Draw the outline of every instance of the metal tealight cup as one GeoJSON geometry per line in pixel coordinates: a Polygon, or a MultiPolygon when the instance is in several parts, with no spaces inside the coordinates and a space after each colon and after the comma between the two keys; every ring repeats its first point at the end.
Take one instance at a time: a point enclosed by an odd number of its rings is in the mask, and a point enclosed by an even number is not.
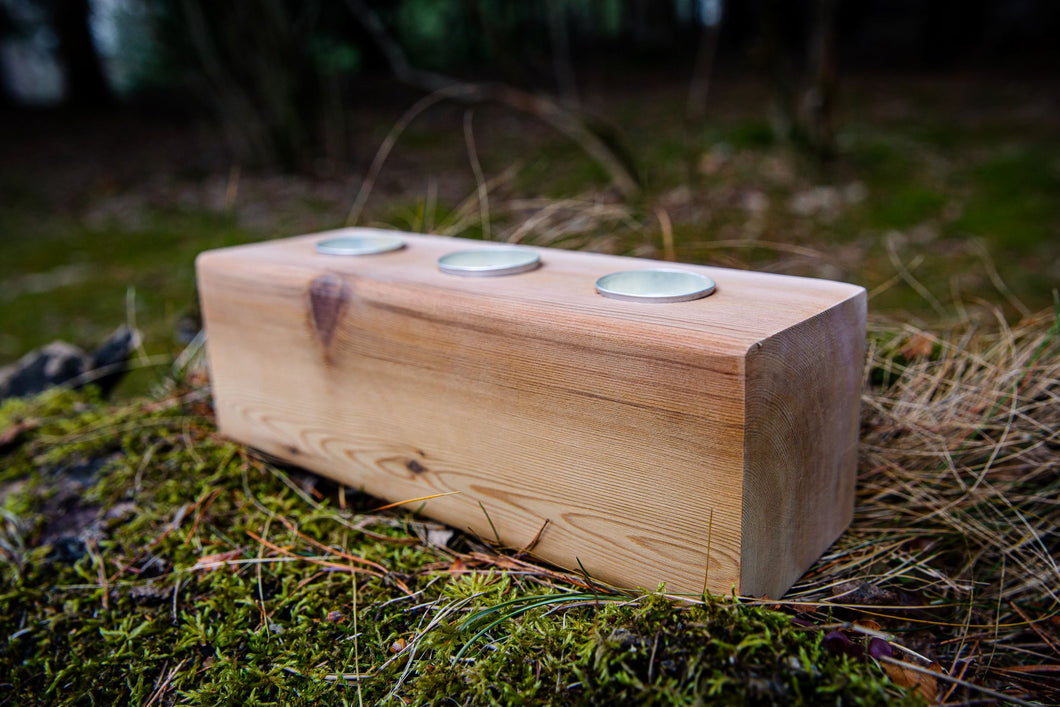
{"type": "Polygon", "coordinates": [[[707,276],[683,270],[659,268],[616,272],[599,278],[596,282],[596,291],[605,297],[624,301],[654,303],[669,303],[689,301],[705,297],[717,290],[715,281],[707,276]]]}
{"type": "Polygon", "coordinates": [[[452,275],[476,277],[488,277],[512,275],[529,271],[540,266],[540,256],[534,251],[523,248],[501,247],[485,247],[453,252],[438,258],[438,267],[444,273],[452,275]]]}
{"type": "Polygon", "coordinates": [[[349,235],[329,238],[316,243],[315,248],[318,253],[326,255],[351,256],[357,256],[372,255],[399,250],[405,247],[405,240],[382,230],[368,229],[356,229],[349,235]]]}

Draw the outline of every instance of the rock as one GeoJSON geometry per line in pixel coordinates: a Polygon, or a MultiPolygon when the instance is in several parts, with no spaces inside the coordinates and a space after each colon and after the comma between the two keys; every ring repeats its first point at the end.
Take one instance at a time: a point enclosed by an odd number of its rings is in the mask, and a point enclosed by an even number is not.
{"type": "Polygon", "coordinates": [[[60,341],[50,343],[25,355],[15,363],[0,369],[0,401],[8,398],[30,396],[55,386],[65,385],[76,388],[92,383],[98,386],[104,395],[111,391],[127,370],[127,363],[133,351],[140,345],[141,337],[138,331],[122,326],[113,333],[94,353],[88,354],[77,346],[60,341]]]}
{"type": "Polygon", "coordinates": [[[102,394],[106,395],[115,387],[127,371],[127,364],[134,351],[141,345],[142,339],[138,331],[121,325],[92,355],[90,364],[87,369],[86,383],[91,382],[100,388],[102,394]]]}

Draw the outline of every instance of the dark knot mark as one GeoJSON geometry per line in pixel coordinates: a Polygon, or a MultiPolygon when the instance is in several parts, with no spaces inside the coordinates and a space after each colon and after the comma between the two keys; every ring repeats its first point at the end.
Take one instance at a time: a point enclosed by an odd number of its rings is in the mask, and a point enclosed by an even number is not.
{"type": "Polygon", "coordinates": [[[420,474],[428,470],[425,467],[415,459],[411,459],[407,461],[406,466],[412,473],[416,474],[420,474]]]}
{"type": "Polygon", "coordinates": [[[335,329],[346,309],[350,298],[350,290],[340,277],[332,274],[325,274],[314,279],[309,286],[310,307],[314,328],[321,343],[325,348],[329,346],[335,329]]]}

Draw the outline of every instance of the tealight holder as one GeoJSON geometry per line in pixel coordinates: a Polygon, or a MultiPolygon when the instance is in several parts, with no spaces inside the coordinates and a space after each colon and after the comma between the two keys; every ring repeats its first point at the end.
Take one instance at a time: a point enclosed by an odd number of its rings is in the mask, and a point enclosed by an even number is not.
{"type": "Polygon", "coordinates": [[[558,565],[614,585],[696,594],[705,591],[779,598],[844,530],[853,512],[867,295],[862,287],[838,282],[624,257],[365,229],[346,229],[205,252],[196,261],[216,419],[223,435],[392,503],[416,498],[415,511],[558,565]]]}

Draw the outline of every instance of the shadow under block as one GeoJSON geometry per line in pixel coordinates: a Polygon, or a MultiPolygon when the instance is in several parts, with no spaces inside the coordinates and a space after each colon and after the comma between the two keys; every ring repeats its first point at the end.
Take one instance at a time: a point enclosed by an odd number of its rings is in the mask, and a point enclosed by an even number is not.
{"type": "Polygon", "coordinates": [[[525,549],[545,560],[621,586],[689,593],[711,592],[780,597],[847,527],[853,508],[866,305],[864,289],[837,282],[540,248],[541,268],[506,277],[461,277],[440,273],[435,261],[446,253],[488,243],[405,234],[407,248],[371,256],[318,255],[313,244],[340,231],[205,252],[196,261],[217,420],[224,435],[392,502],[451,492],[423,504],[423,514],[491,540],[495,529],[506,546],[525,549]],[[701,300],[668,304],[615,301],[595,293],[594,280],[610,272],[660,266],[705,274],[717,281],[717,292],[701,300]]]}

